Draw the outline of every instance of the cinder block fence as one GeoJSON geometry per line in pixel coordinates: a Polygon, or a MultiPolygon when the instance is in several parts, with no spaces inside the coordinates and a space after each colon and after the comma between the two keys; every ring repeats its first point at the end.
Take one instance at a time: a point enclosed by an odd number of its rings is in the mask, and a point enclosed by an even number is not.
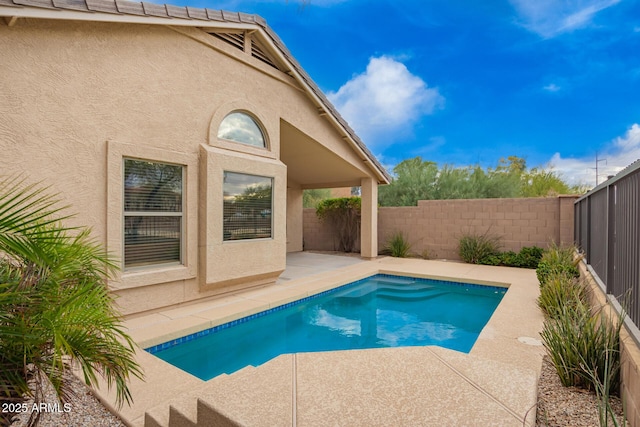
{"type": "MultiPolygon", "coordinates": [[[[445,259],[459,259],[457,252],[457,243],[461,236],[467,233],[482,234],[487,233],[500,237],[504,249],[517,251],[524,246],[535,246],[545,247],[552,241],[558,244],[573,244],[574,210],[573,206],[577,196],[561,196],[550,198],[479,199],[465,200],[437,200],[419,201],[416,207],[379,207],[378,228],[378,241],[380,251],[389,237],[398,232],[403,233],[412,245],[412,252],[418,255],[426,255],[430,258],[445,259]]],[[[317,219],[314,209],[304,209],[304,250],[336,250],[336,240],[330,227],[317,219]]]]}

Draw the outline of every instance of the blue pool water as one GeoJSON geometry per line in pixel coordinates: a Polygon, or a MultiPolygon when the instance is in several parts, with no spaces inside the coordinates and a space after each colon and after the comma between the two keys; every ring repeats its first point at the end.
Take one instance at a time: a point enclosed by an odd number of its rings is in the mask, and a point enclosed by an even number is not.
{"type": "Polygon", "coordinates": [[[506,292],[504,288],[386,275],[376,275],[359,281],[261,313],[147,349],[151,353],[203,380],[207,380],[223,373],[231,373],[249,365],[258,366],[281,354],[370,348],[435,345],[464,352],[470,351],[478,336],[506,292]]]}

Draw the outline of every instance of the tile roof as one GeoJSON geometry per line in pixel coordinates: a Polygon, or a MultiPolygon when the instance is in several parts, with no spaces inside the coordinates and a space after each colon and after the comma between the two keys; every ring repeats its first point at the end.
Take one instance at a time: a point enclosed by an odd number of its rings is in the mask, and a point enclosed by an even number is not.
{"type": "MultiPolygon", "coordinates": [[[[379,172],[384,180],[390,181],[391,177],[388,173],[326,97],[289,51],[281,39],[267,24],[266,20],[258,15],[203,8],[199,8],[142,2],[135,2],[124,0],[0,0],[0,8],[9,7],[18,9],[34,8],[52,11],[50,17],[55,18],[54,11],[62,11],[96,13],[103,13],[121,16],[124,22],[129,17],[141,17],[143,23],[145,17],[150,19],[165,18],[167,25],[176,25],[179,21],[182,25],[199,26],[206,26],[208,22],[257,25],[261,27],[311,91],[321,102],[326,110],[335,118],[349,136],[366,155],[372,164],[379,172]]],[[[13,16],[5,10],[0,16],[5,15],[13,16]]],[[[99,17],[95,15],[94,20],[100,21],[99,17]]],[[[38,15],[42,18],[47,16],[38,15]]]]}

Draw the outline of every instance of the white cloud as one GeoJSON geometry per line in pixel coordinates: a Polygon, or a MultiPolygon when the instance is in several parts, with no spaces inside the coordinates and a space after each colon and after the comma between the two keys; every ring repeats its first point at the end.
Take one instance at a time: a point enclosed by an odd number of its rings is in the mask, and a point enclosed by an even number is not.
{"type": "Polygon", "coordinates": [[[328,97],[340,113],[368,145],[380,149],[387,145],[391,136],[411,133],[413,124],[421,117],[432,113],[443,106],[444,100],[437,88],[429,88],[425,81],[410,72],[404,64],[388,56],[371,58],[365,72],[355,76],[341,87],[338,91],[328,93],[328,97]]]}
{"type": "MultiPolygon", "coordinates": [[[[603,182],[608,175],[615,175],[632,163],[640,158],[640,125],[636,122],[627,131],[624,136],[618,137],[609,142],[598,154],[598,158],[602,160],[598,165],[598,182],[603,182]]],[[[595,155],[591,158],[563,158],[559,153],[555,153],[549,163],[557,171],[571,184],[586,184],[590,186],[595,186],[596,182],[596,160],[595,155]]]]}
{"type": "Polygon", "coordinates": [[[509,0],[518,14],[521,25],[545,38],[551,38],[563,33],[586,27],[590,24],[597,13],[620,2],[619,0],[509,0]]]}
{"type": "Polygon", "coordinates": [[[544,90],[550,92],[558,92],[562,88],[554,83],[552,83],[543,87],[544,90]]]}

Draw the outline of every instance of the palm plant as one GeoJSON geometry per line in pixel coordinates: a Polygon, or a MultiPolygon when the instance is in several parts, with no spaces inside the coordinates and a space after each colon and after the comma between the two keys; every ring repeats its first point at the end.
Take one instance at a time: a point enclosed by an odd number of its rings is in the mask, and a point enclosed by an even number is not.
{"type": "MultiPolygon", "coordinates": [[[[60,222],[68,219],[58,201],[39,185],[25,185],[24,181],[13,178],[0,181],[0,401],[19,403],[31,398],[38,404],[42,400],[44,384],[49,383],[63,403],[71,401],[73,395],[64,375],[74,364],[81,369],[86,385],[96,385],[99,376],[105,379],[109,387],[115,384],[117,404],[130,403],[132,398],[126,382],[131,375],[141,378],[142,373],[134,358],[134,343],[123,329],[106,283],[117,267],[113,260],[98,243],[92,240],[88,229],[66,227],[60,222]]],[[[33,413],[29,424],[37,423],[37,413],[33,413]]]]}

